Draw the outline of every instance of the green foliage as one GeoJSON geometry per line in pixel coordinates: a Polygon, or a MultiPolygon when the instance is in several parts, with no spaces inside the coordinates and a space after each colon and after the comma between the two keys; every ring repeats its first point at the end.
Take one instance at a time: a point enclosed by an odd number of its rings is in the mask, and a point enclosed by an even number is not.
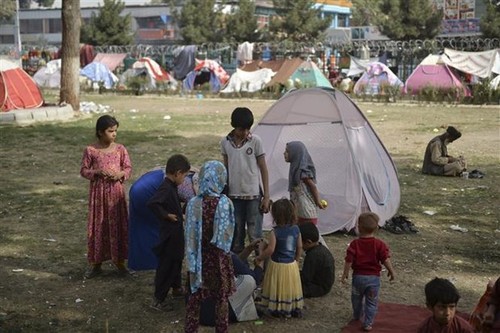
{"type": "Polygon", "coordinates": [[[483,79],[479,83],[472,85],[472,96],[471,103],[480,105],[487,104],[500,104],[500,87],[495,90],[491,88],[490,84],[491,80],[489,79],[483,79]]]}
{"type": "Polygon", "coordinates": [[[272,18],[269,28],[271,37],[275,40],[287,40],[297,42],[308,42],[321,40],[325,31],[330,25],[332,19],[328,18],[321,19],[320,14],[320,10],[313,7],[316,1],[308,0],[273,0],[277,16],[272,18]]]}
{"type": "Polygon", "coordinates": [[[382,33],[391,39],[398,40],[425,39],[432,39],[440,32],[443,15],[442,11],[436,11],[429,0],[383,0],[380,7],[381,12],[385,14],[380,16],[376,23],[378,24],[382,33]]]}
{"type": "Polygon", "coordinates": [[[255,15],[255,3],[250,0],[240,0],[238,4],[238,9],[233,15],[228,15],[225,23],[226,29],[226,35],[227,41],[242,42],[248,41],[249,42],[254,42],[258,40],[258,33],[257,31],[258,27],[255,15]]]}
{"type": "Polygon", "coordinates": [[[11,18],[14,14],[16,9],[16,4],[15,0],[0,0],[0,20],[7,20],[11,18]]]}
{"type": "Polygon", "coordinates": [[[210,42],[221,42],[224,40],[223,15],[220,7],[215,5],[215,0],[187,0],[180,13],[174,9],[174,2],[171,2],[172,14],[180,30],[183,41],[186,44],[200,44],[210,42]]]}
{"type": "Polygon", "coordinates": [[[28,9],[30,8],[31,0],[19,0],[19,7],[23,9],[28,9]]]}
{"type": "Polygon", "coordinates": [[[383,14],[381,11],[380,7],[382,0],[352,0],[352,16],[351,26],[363,26],[376,25],[377,19],[381,17],[383,14]]]}
{"type": "Polygon", "coordinates": [[[446,103],[458,103],[462,101],[464,97],[464,94],[462,90],[457,88],[446,88],[429,85],[423,88],[419,91],[417,95],[419,101],[431,102],[446,103]]]}
{"type": "Polygon", "coordinates": [[[125,7],[125,3],[118,0],[104,0],[104,6],[100,7],[98,15],[93,14],[88,24],[82,25],[81,34],[81,42],[93,45],[128,45],[132,43],[133,39],[131,32],[131,15],[119,16],[125,7]]]}
{"type": "Polygon", "coordinates": [[[40,7],[51,7],[53,5],[54,1],[55,0],[35,0],[35,1],[38,5],[40,7]]]}
{"type": "Polygon", "coordinates": [[[492,1],[484,0],[487,4],[486,15],[481,18],[480,23],[481,32],[485,38],[498,38],[500,35],[500,4],[494,4],[490,2],[492,1]]]}

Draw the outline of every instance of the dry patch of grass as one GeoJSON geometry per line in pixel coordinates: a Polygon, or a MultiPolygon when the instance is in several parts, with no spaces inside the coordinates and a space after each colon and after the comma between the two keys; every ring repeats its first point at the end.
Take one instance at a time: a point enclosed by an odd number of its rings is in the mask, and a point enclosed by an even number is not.
{"type": "MultiPolygon", "coordinates": [[[[0,128],[0,165],[1,169],[0,210],[0,330],[8,332],[183,332],[184,305],[178,302],[176,311],[163,315],[148,308],[152,293],[153,272],[140,272],[134,279],[120,279],[109,266],[105,266],[106,275],[86,282],[82,277],[85,268],[87,199],[88,182],[79,177],[80,161],[84,146],[93,141],[96,114],[69,123],[36,125],[21,128],[5,127],[0,128]]],[[[458,308],[463,311],[470,311],[483,290],[487,279],[498,277],[500,264],[499,165],[499,109],[485,107],[394,105],[359,103],[361,108],[395,160],[398,169],[402,192],[400,214],[408,216],[421,232],[415,235],[396,235],[381,231],[380,235],[391,247],[398,280],[393,284],[383,281],[381,301],[423,305],[423,285],[434,276],[448,277],[456,283],[463,296],[458,308]],[[463,132],[463,137],[450,146],[450,154],[467,156],[471,169],[477,168],[486,173],[486,178],[480,180],[424,176],[420,173],[421,161],[426,143],[448,124],[457,125],[463,132]],[[466,233],[450,230],[452,223],[468,229],[466,233]],[[436,211],[434,215],[427,215],[424,211],[436,211]]],[[[231,110],[240,105],[251,107],[258,119],[274,101],[263,100],[232,100],[145,96],[137,97],[88,95],[81,98],[112,106],[120,123],[118,141],[126,145],[131,156],[134,172],[128,187],[141,175],[155,166],[164,165],[169,155],[179,152],[186,154],[195,166],[207,159],[220,157],[218,142],[231,128],[229,122],[231,110]]],[[[299,332],[309,329],[319,332],[338,332],[350,318],[350,287],[340,285],[337,280],[331,293],[325,297],[306,301],[307,310],[304,318],[299,320],[264,319],[264,324],[257,326],[252,322],[231,325],[231,332],[299,332]]],[[[325,237],[335,257],[339,274],[346,246],[353,236],[337,233],[325,237]]]]}

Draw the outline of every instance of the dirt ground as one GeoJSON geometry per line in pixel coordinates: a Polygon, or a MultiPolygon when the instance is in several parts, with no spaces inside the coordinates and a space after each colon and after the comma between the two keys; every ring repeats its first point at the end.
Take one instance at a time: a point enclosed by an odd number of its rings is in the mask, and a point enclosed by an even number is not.
{"type": "MultiPolygon", "coordinates": [[[[109,264],[104,266],[105,275],[91,280],[84,280],[86,244],[87,182],[78,175],[82,148],[92,140],[93,127],[98,116],[94,114],[63,124],[41,124],[23,128],[1,127],[0,132],[0,264],[0,332],[183,332],[184,306],[181,300],[176,301],[176,311],[164,313],[150,309],[154,272],[137,272],[134,278],[120,278],[109,264]]],[[[417,234],[397,235],[381,230],[378,235],[391,247],[397,280],[391,283],[383,276],[380,301],[424,306],[423,288],[425,283],[436,276],[448,278],[455,283],[462,295],[458,310],[470,313],[489,280],[500,276],[500,216],[498,208],[500,201],[499,175],[500,167],[500,113],[499,108],[431,105],[358,103],[360,107],[391,154],[397,165],[402,193],[399,213],[411,219],[419,230],[417,234]],[[423,176],[419,171],[426,143],[449,123],[458,126],[465,135],[450,147],[450,153],[466,156],[472,169],[476,168],[486,173],[485,179],[468,179],[423,176]],[[457,224],[468,232],[453,231],[449,226],[457,224]],[[430,216],[426,211],[436,212],[430,216]]],[[[157,165],[164,165],[167,156],[174,152],[185,152],[196,165],[209,158],[220,158],[217,141],[230,130],[229,117],[232,110],[241,104],[250,107],[258,119],[274,101],[266,100],[197,99],[193,98],[146,96],[83,95],[81,99],[111,106],[120,122],[119,141],[126,145],[131,155],[134,171],[128,187],[141,175],[157,165]]],[[[232,324],[229,332],[338,332],[351,319],[350,286],[339,283],[345,249],[354,236],[341,232],[324,236],[336,260],[336,280],[331,292],[325,297],[305,300],[304,318],[291,320],[264,318],[256,322],[232,324]]],[[[210,328],[202,327],[199,332],[213,332],[210,328]]]]}

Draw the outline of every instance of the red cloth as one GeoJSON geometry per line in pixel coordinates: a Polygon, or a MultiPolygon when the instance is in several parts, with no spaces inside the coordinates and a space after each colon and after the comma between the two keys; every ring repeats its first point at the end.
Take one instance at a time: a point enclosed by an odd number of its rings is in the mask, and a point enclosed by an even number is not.
{"type": "Polygon", "coordinates": [[[439,325],[431,316],[424,321],[419,327],[416,333],[474,333],[474,330],[466,320],[456,315],[455,315],[452,320],[448,325],[444,326],[439,325]]]}
{"type": "MultiPolygon", "coordinates": [[[[416,332],[421,322],[431,315],[431,312],[427,309],[421,306],[400,304],[388,303],[379,303],[377,315],[371,333],[407,333],[416,332]]],[[[357,333],[362,332],[362,321],[351,321],[342,329],[341,333],[357,333]]],[[[465,318],[469,315],[457,312],[458,316],[465,318]]]]}
{"type": "Polygon", "coordinates": [[[389,248],[384,242],[374,237],[368,237],[366,238],[359,238],[351,242],[348,247],[345,259],[346,262],[352,263],[353,275],[371,275],[380,276],[381,264],[390,257],[389,248]]]}

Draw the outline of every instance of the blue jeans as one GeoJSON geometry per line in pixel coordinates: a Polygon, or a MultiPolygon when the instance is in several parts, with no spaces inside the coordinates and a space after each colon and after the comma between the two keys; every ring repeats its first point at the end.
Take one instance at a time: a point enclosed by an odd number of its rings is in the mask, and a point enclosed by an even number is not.
{"type": "Polygon", "coordinates": [[[260,210],[260,199],[246,200],[236,199],[232,199],[235,213],[235,227],[233,240],[231,250],[236,253],[240,253],[245,247],[246,232],[249,236],[250,242],[254,240],[262,237],[262,230],[263,216],[260,210]]]}
{"type": "Polygon", "coordinates": [[[358,320],[364,315],[363,324],[364,327],[372,325],[378,308],[378,298],[380,287],[380,276],[364,275],[353,275],[352,282],[351,300],[353,309],[353,319],[358,320]],[[364,308],[363,305],[363,300],[364,302],[364,308]]]}

